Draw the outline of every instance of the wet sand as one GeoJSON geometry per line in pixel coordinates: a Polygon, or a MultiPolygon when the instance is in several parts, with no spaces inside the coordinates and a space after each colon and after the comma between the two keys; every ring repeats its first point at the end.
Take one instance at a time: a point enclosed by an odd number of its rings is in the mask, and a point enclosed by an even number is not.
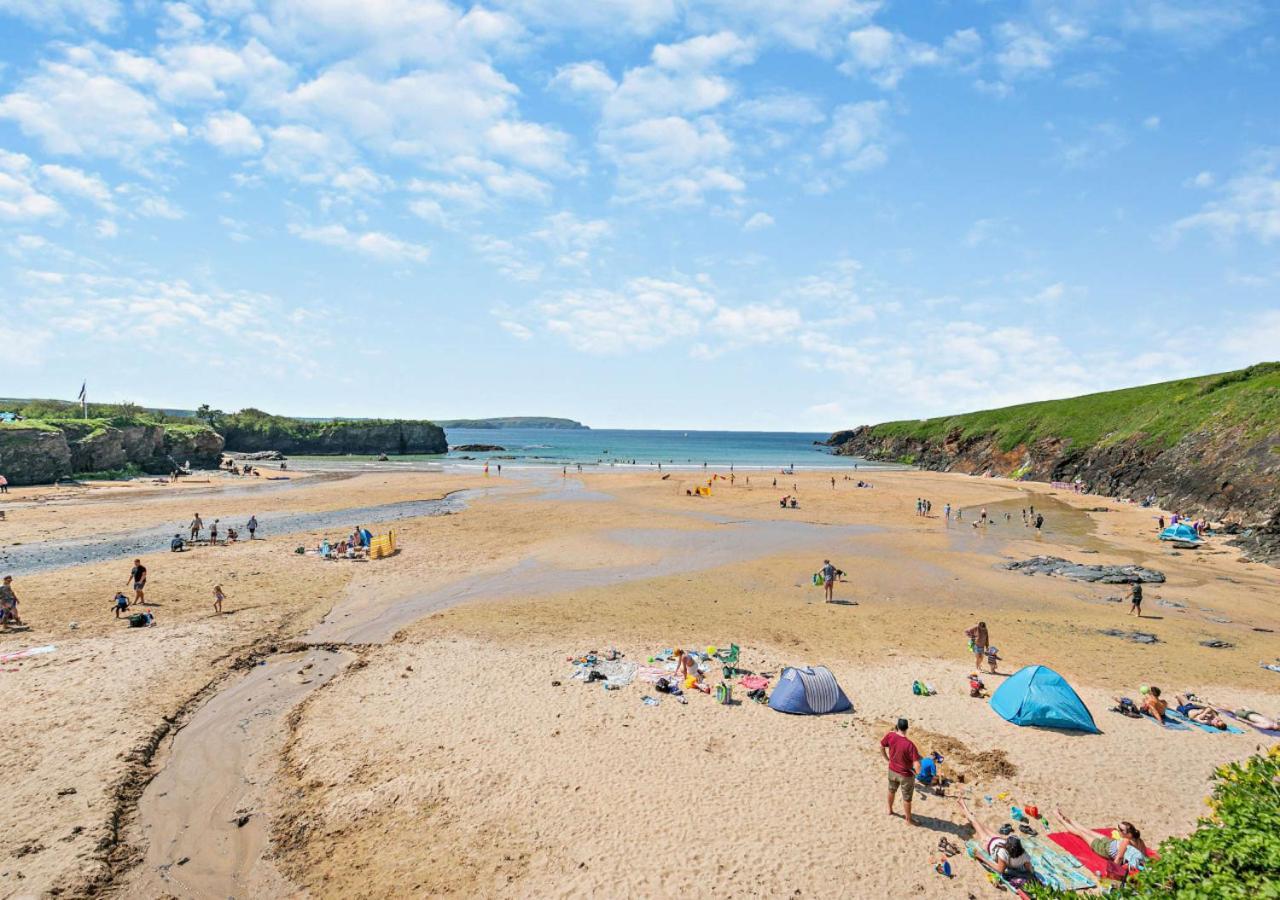
{"type": "MultiPolygon", "coordinates": [[[[1254,735],[1172,734],[1104,712],[1110,694],[1154,682],[1276,712],[1279,677],[1256,666],[1274,648],[1278,614],[1276,570],[1244,563],[1227,547],[1176,556],[1154,541],[1147,510],[995,480],[908,472],[873,473],[873,491],[815,473],[717,487],[711,498],[687,498],[695,473],[600,472],[579,478],[514,472],[499,480],[456,473],[374,474],[285,491],[271,501],[282,514],[318,513],[484,487],[451,515],[399,520],[402,553],[381,563],[330,563],[291,555],[299,534],[152,560],[162,627],[130,632],[111,623],[102,563],[19,578],[18,590],[35,632],[1,637],[3,648],[57,642],[60,650],[4,676],[7,707],[20,710],[9,776],[19,778],[5,845],[26,849],[0,878],[5,893],[101,885],[144,896],[378,896],[445,891],[492,894],[672,893],[692,889],[830,894],[803,871],[836,871],[856,885],[933,884],[926,833],[903,836],[875,805],[884,799],[874,742],[880,722],[902,713],[977,752],[1005,748],[1018,774],[978,773],[993,786],[1064,802],[1083,819],[1125,812],[1156,836],[1191,827],[1213,764],[1251,752],[1254,735]],[[696,645],[739,642],[754,669],[814,661],[830,665],[856,703],[854,716],[800,720],[750,705],[720,708],[703,698],[647,709],[637,684],[609,695],[568,682],[564,656],[614,644],[636,659],[678,642],[696,645]],[[1084,740],[1009,726],[959,689],[968,666],[959,632],[983,615],[1011,671],[1028,660],[1055,666],[1079,688],[1106,734],[1084,740]],[[1107,599],[1121,588],[1004,573],[1001,561],[1046,552],[1086,562],[1142,562],[1167,572],[1140,625],[1107,599]],[[1029,496],[1052,511],[1039,539],[1017,526],[946,527],[941,506],[1020,503],[1029,496]],[[1178,787],[1154,797],[1133,785],[1101,797],[1095,789],[1138,740],[1147,770],[1167,771],[1178,787]],[[836,595],[852,605],[824,605],[809,578],[826,555],[851,574],[836,595]],[[214,580],[232,581],[230,616],[210,618],[205,598],[214,580]],[[1100,634],[1108,626],[1157,632],[1160,643],[1144,647],[1100,634]],[[716,804],[742,810],[735,832],[716,836],[716,804]],[[939,684],[938,698],[911,697],[914,676],[939,684]],[[935,518],[913,516],[915,496],[933,499],[935,518]],[[1232,641],[1231,651],[1199,647],[1206,635],[1232,641]],[[800,510],[776,507],[799,484],[800,510]],[[788,759],[802,761],[805,778],[788,780],[788,759]],[[250,650],[266,665],[230,667],[250,650]],[[273,654],[291,640],[311,646],[273,654]],[[64,781],[78,793],[54,796],[64,781]]],[[[71,503],[78,522],[145,521],[187,510],[188,499],[71,503]]],[[[11,524],[27,536],[59,527],[46,505],[11,524]]],[[[944,832],[960,820],[945,800],[926,810],[944,832]]],[[[248,517],[243,499],[213,497],[200,504],[248,517]]],[[[108,565],[110,580],[123,582],[127,563],[108,565]]]]}

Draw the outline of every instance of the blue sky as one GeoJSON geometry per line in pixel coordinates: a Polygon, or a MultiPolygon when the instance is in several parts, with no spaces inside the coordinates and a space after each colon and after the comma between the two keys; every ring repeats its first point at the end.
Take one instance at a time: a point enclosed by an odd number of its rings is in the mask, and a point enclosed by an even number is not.
{"type": "Polygon", "coordinates": [[[1219,371],[1280,355],[1280,11],[1254,0],[1074,0],[984,3],[853,0],[494,0],[486,6],[403,0],[192,0],[0,0],[0,395],[73,397],[85,378],[92,398],[171,406],[259,407],[298,415],[566,415],[596,426],[831,430],[860,423],[937,414],[1219,371]]]}

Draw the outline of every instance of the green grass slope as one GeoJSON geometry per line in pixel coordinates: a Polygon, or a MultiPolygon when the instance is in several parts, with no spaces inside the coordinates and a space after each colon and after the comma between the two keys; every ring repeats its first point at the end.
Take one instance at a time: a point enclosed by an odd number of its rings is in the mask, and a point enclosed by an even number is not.
{"type": "Polygon", "coordinates": [[[871,438],[912,438],[940,443],[958,428],[964,439],[993,436],[1003,452],[1044,439],[1070,440],[1076,449],[1117,443],[1136,438],[1142,443],[1167,449],[1187,435],[1201,431],[1215,432],[1242,426],[1248,438],[1280,433],[1280,362],[1265,362],[1236,371],[1057,400],[1037,402],[996,409],[923,420],[888,422],[871,427],[871,438]]]}

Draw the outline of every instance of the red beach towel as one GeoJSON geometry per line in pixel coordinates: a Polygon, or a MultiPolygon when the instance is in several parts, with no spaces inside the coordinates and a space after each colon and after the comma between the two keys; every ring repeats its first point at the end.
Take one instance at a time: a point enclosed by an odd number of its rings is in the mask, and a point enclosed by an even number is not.
{"type": "MultiPolygon", "coordinates": [[[[1108,878],[1113,877],[1109,872],[1108,860],[1094,853],[1082,838],[1070,832],[1056,832],[1048,834],[1049,838],[1078,860],[1095,875],[1101,878],[1108,878]]],[[[1094,829],[1099,836],[1109,837],[1114,829],[1094,829]]],[[[1150,858],[1156,858],[1157,854],[1149,849],[1146,855],[1150,858]]],[[[1110,868],[1114,871],[1114,865],[1110,868]]]]}

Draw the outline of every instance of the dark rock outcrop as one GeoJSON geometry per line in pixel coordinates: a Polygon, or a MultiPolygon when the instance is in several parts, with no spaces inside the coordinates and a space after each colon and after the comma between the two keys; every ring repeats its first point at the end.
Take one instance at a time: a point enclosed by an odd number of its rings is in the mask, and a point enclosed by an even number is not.
{"type": "Polygon", "coordinates": [[[484,444],[465,444],[451,447],[451,450],[462,452],[504,452],[506,448],[498,445],[484,444]]]}
{"type": "Polygon", "coordinates": [[[442,454],[449,450],[443,429],[433,423],[416,421],[364,422],[309,423],[306,429],[292,432],[282,429],[252,429],[230,426],[225,429],[226,446],[234,452],[253,452],[273,450],[291,454],[314,455],[364,454],[442,454]]]}
{"type": "Polygon", "coordinates": [[[0,474],[4,474],[12,485],[50,483],[67,476],[73,471],[71,452],[64,434],[59,430],[50,428],[6,426],[0,429],[0,474]]]}
{"type": "Polygon", "coordinates": [[[1123,566],[1078,564],[1062,558],[1049,556],[1037,556],[1026,560],[1003,564],[1004,569],[1028,575],[1040,574],[1054,576],[1059,575],[1073,579],[1106,584],[1137,583],[1165,583],[1164,573],[1136,565],[1123,566]]]}

